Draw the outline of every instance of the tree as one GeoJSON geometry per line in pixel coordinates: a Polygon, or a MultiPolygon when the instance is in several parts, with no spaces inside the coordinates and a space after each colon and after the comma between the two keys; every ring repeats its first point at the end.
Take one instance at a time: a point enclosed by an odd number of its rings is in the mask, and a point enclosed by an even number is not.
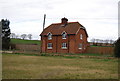
{"type": "Polygon", "coordinates": [[[2,39],[2,49],[9,49],[10,43],[10,34],[11,34],[9,25],[10,23],[10,21],[6,19],[7,20],[2,19],[0,23],[2,25],[0,25],[2,29],[1,37],[2,39]]]}
{"type": "Polygon", "coordinates": [[[115,47],[114,51],[115,57],[116,57],[120,58],[120,36],[119,38],[115,43],[115,47]]]}
{"type": "Polygon", "coordinates": [[[107,39],[103,41],[106,43],[106,46],[109,42],[109,40],[107,39]]]}
{"type": "Polygon", "coordinates": [[[95,39],[93,38],[92,37],[91,42],[95,43],[95,39]]]}
{"type": "Polygon", "coordinates": [[[11,38],[15,38],[16,37],[15,33],[11,33],[10,36],[11,38]]]}
{"type": "Polygon", "coordinates": [[[102,43],[104,41],[101,39],[99,39],[99,43],[102,43]]]}
{"type": "Polygon", "coordinates": [[[32,34],[28,34],[28,37],[31,41],[32,37],[32,34]]]}
{"type": "Polygon", "coordinates": [[[102,46],[103,42],[103,40],[101,39],[99,39],[100,46],[102,46]]]}
{"type": "Polygon", "coordinates": [[[95,39],[96,43],[100,42],[99,41],[99,39],[95,39]]]}
{"type": "Polygon", "coordinates": [[[114,42],[114,40],[109,40],[110,44],[113,44],[114,42]]]}
{"type": "Polygon", "coordinates": [[[22,34],[21,37],[23,40],[25,39],[27,35],[26,34],[22,34]]]}
{"type": "Polygon", "coordinates": [[[19,35],[18,36],[17,34],[15,38],[18,39],[19,35]]]}

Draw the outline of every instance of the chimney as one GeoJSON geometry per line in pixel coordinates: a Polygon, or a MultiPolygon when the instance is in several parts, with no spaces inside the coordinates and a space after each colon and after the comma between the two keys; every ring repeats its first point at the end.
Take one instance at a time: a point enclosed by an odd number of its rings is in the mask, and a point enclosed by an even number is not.
{"type": "Polygon", "coordinates": [[[68,19],[64,17],[64,18],[61,19],[61,23],[65,25],[67,25],[68,21],[68,19]]]}

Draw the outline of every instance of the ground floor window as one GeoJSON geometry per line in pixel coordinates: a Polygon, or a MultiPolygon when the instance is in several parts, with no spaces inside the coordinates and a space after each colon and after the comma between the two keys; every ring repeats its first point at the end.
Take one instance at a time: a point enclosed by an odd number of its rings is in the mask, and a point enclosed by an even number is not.
{"type": "Polygon", "coordinates": [[[62,43],[62,49],[67,49],[67,43],[62,43]]]}
{"type": "Polygon", "coordinates": [[[82,49],[82,44],[80,43],[78,47],[78,49],[82,49]]]}
{"type": "Polygon", "coordinates": [[[84,44],[84,49],[85,51],[86,47],[84,44]]]}
{"type": "Polygon", "coordinates": [[[48,49],[52,49],[52,43],[48,43],[47,47],[48,49]]]}

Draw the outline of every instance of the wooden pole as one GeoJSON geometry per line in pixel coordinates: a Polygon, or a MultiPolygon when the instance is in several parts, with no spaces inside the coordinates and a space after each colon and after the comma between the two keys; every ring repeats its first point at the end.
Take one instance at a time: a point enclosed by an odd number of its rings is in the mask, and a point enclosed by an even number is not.
{"type": "Polygon", "coordinates": [[[43,29],[44,31],[45,24],[46,14],[44,14],[44,18],[43,25],[43,29]]]}

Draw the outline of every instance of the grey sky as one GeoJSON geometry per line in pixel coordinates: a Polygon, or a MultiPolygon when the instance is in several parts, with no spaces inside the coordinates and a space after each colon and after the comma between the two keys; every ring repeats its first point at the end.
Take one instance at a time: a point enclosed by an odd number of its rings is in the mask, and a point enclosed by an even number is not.
{"type": "Polygon", "coordinates": [[[57,23],[61,22],[61,18],[66,17],[67,17],[69,22],[75,22],[77,21],[86,27],[89,37],[89,39],[93,38],[108,39],[112,39],[116,40],[118,36],[118,1],[120,0],[0,0],[0,9],[2,13],[0,13],[0,19],[5,18],[9,19],[11,23],[10,26],[12,33],[15,33],[19,35],[25,33],[25,34],[29,34],[29,33],[33,34],[33,39],[39,39],[39,35],[42,31],[43,15],[46,14],[46,23],[45,25],[46,27],[52,23],[57,23]]]}

